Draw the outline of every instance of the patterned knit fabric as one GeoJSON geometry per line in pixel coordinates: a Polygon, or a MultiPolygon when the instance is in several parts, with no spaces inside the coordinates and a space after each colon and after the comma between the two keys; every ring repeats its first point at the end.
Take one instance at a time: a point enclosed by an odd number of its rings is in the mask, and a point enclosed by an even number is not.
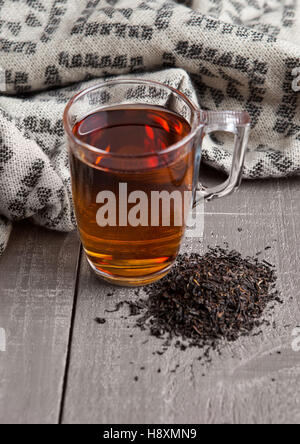
{"type": "MultiPolygon", "coordinates": [[[[300,174],[300,109],[298,78],[300,83],[300,35],[300,5],[298,0],[75,0],[0,0],[0,254],[4,251],[11,229],[11,221],[30,217],[37,223],[52,229],[71,231],[75,225],[72,204],[67,154],[61,118],[65,105],[75,92],[111,76],[143,77],[162,81],[178,88],[188,95],[203,109],[218,110],[227,109],[248,111],[252,120],[252,130],[243,176],[248,178],[277,177],[300,174]]],[[[204,161],[228,172],[231,164],[232,142],[219,133],[205,142],[204,161]]]]}

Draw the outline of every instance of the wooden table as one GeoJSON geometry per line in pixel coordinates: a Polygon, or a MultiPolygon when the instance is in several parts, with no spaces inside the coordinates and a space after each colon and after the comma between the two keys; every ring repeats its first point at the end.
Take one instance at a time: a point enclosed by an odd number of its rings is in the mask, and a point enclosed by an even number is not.
{"type": "Polygon", "coordinates": [[[278,286],[285,304],[279,305],[268,315],[274,325],[264,328],[262,336],[246,337],[225,346],[221,356],[213,356],[213,363],[203,368],[196,359],[196,350],[181,351],[171,348],[163,357],[153,353],[158,347],[157,340],[134,328],[134,318],[122,319],[127,310],[107,314],[104,309],[112,309],[117,301],[136,297],[132,289],[117,288],[111,297],[111,288],[103,284],[92,275],[82,254],[76,233],[66,234],[51,232],[24,222],[15,226],[8,249],[0,260],[0,423],[7,423],[204,423],[300,423],[300,328],[300,294],[300,182],[298,177],[284,180],[244,181],[238,193],[204,205],[204,235],[202,244],[198,239],[186,239],[183,249],[205,251],[208,245],[216,245],[226,242],[246,255],[263,250],[263,257],[276,265],[279,278],[278,286]],[[93,320],[104,315],[108,321],[100,326],[93,320]],[[271,249],[264,251],[270,245],[271,249]]]}

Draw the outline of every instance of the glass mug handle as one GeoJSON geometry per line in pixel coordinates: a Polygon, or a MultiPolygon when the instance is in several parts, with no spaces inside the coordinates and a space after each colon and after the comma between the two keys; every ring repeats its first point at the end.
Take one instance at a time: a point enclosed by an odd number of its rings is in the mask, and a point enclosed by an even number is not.
{"type": "Polygon", "coordinates": [[[208,201],[220,197],[226,196],[238,188],[241,182],[245,155],[247,147],[251,122],[249,114],[243,111],[223,111],[219,112],[209,111],[200,111],[200,118],[202,122],[205,122],[204,133],[206,135],[218,131],[223,131],[232,133],[235,135],[234,144],[234,148],[231,168],[228,179],[224,182],[214,187],[209,188],[199,183],[198,190],[202,196],[196,200],[195,205],[202,198],[208,201]]]}

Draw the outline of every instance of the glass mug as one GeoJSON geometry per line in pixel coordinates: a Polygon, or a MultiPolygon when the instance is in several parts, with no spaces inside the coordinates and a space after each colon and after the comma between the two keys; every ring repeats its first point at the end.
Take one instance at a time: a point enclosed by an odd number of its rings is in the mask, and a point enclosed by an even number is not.
{"type": "Polygon", "coordinates": [[[200,188],[206,200],[227,195],[240,185],[250,126],[250,118],[246,112],[212,112],[199,110],[185,95],[173,88],[152,80],[111,80],[89,88],[74,96],[67,105],[64,114],[64,126],[68,140],[74,205],[80,237],[90,266],[97,275],[110,282],[118,285],[133,286],[145,285],[166,275],[176,259],[185,231],[188,214],[196,203],[196,190],[200,188]],[[203,136],[214,131],[226,131],[235,134],[235,142],[231,172],[226,182],[210,189],[198,184],[203,136]]]}

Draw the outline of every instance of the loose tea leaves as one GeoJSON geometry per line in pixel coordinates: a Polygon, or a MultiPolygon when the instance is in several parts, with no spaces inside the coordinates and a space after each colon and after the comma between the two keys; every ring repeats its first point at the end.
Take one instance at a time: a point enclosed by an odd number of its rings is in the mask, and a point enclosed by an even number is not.
{"type": "Polygon", "coordinates": [[[194,253],[190,255],[185,254],[179,256],[177,262],[168,275],[160,281],[145,288],[148,298],[139,300],[135,303],[129,301],[130,314],[135,316],[142,313],[136,324],[141,328],[150,330],[151,335],[167,339],[166,344],[176,337],[175,345],[183,350],[188,346],[197,346],[203,348],[207,346],[216,347],[221,340],[236,341],[240,336],[248,334],[264,323],[262,316],[267,305],[272,301],[281,302],[276,289],[276,278],[274,267],[265,260],[261,262],[256,258],[243,258],[239,252],[218,248],[210,249],[204,256],[194,253]]]}
{"type": "Polygon", "coordinates": [[[180,350],[184,351],[189,347],[198,347],[202,349],[204,358],[209,359],[211,348],[216,349],[222,340],[235,341],[240,337],[252,333],[256,336],[258,327],[265,323],[271,325],[263,317],[264,311],[270,302],[277,302],[282,303],[276,290],[276,274],[273,266],[267,261],[249,257],[243,258],[239,252],[218,247],[212,248],[203,256],[196,253],[179,255],[177,262],[165,278],[145,288],[146,298],[139,298],[136,302],[126,301],[116,305],[118,311],[122,305],[128,304],[130,316],[139,316],[135,325],[143,330],[147,330],[154,336],[164,340],[162,351],[155,352],[162,355],[173,342],[180,350]]]}

